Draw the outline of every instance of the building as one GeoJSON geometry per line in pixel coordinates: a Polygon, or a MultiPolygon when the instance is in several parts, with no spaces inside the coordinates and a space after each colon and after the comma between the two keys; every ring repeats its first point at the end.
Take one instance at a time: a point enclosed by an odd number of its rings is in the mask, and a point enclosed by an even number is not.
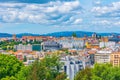
{"type": "Polygon", "coordinates": [[[15,45],[14,48],[15,50],[19,50],[26,51],[24,50],[32,51],[32,45],[28,44],[29,45],[18,44],[20,45],[15,45]]]}
{"type": "Polygon", "coordinates": [[[111,55],[112,51],[107,51],[103,50],[105,51],[100,50],[102,51],[97,51],[96,55],[95,53],[94,55],[95,63],[110,63],[110,53],[111,55]]]}
{"type": "Polygon", "coordinates": [[[70,39],[65,39],[61,40],[56,41],[62,45],[62,48],[75,49],[83,49],[85,45],[84,40],[80,40],[70,39]]]}
{"type": "Polygon", "coordinates": [[[64,64],[63,69],[64,67],[64,71],[67,75],[69,79],[70,80],[74,80],[74,78],[77,72],[83,69],[84,67],[83,66],[83,62],[75,57],[76,56],[66,56],[63,58],[61,58],[61,62],[65,63],[64,64]]]}
{"type": "Polygon", "coordinates": [[[62,45],[57,42],[53,41],[49,41],[51,40],[47,41],[46,41],[41,44],[42,46],[42,50],[48,50],[52,51],[61,49],[62,47],[62,45]]]}
{"type": "Polygon", "coordinates": [[[117,44],[114,42],[111,41],[107,42],[100,42],[99,45],[100,48],[107,47],[113,47],[117,44]]]}
{"type": "Polygon", "coordinates": [[[34,40],[38,41],[42,41],[53,40],[54,38],[55,37],[45,36],[22,36],[22,40],[25,41],[29,41],[27,42],[32,41],[36,41],[34,40]]]}
{"type": "Polygon", "coordinates": [[[96,55],[97,50],[96,49],[92,49],[88,51],[88,53],[90,57],[90,61],[91,65],[94,65],[95,62],[94,57],[95,53],[96,55]]]}
{"type": "Polygon", "coordinates": [[[42,49],[41,45],[39,44],[33,44],[32,47],[32,51],[41,51],[42,49]]]}
{"type": "Polygon", "coordinates": [[[102,37],[101,40],[103,42],[108,42],[108,37],[102,37]]]}
{"type": "Polygon", "coordinates": [[[92,36],[92,38],[97,38],[97,34],[95,33],[93,33],[92,36]]]}
{"type": "Polygon", "coordinates": [[[15,40],[17,39],[16,34],[13,34],[12,39],[15,40]]]}
{"type": "Polygon", "coordinates": [[[110,57],[110,61],[113,66],[117,66],[120,67],[120,52],[116,52],[112,53],[110,57]]]}

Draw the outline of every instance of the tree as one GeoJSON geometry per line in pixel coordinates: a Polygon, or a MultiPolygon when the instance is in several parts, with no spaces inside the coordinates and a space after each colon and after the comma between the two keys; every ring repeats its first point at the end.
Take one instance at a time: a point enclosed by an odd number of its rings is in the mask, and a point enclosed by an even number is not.
{"type": "Polygon", "coordinates": [[[16,57],[9,55],[0,54],[0,79],[4,78],[8,76],[8,77],[15,76],[18,72],[19,71],[20,71],[22,66],[23,66],[22,62],[19,61],[16,57]]]}
{"type": "Polygon", "coordinates": [[[27,80],[55,80],[56,78],[56,76],[57,78],[59,74],[59,76],[62,75],[64,79],[65,78],[67,77],[63,76],[65,75],[59,72],[59,71],[61,68],[61,62],[60,64],[59,59],[57,56],[51,55],[53,56],[47,56],[42,60],[40,61],[36,60],[38,61],[34,61],[36,62],[32,65],[31,70],[28,76],[27,75],[27,80]]]}
{"type": "Polygon", "coordinates": [[[75,80],[91,80],[92,72],[91,73],[91,68],[85,68],[85,69],[79,72],[78,73],[75,78],[75,80]]]}
{"type": "Polygon", "coordinates": [[[110,64],[96,64],[95,63],[94,68],[87,68],[81,71],[76,75],[75,80],[120,80],[120,67],[114,67],[110,64]]]}
{"type": "Polygon", "coordinates": [[[55,79],[56,80],[65,80],[67,76],[64,72],[58,75],[57,76],[55,79]]]}
{"type": "Polygon", "coordinates": [[[2,78],[1,80],[18,80],[13,76],[11,77],[7,76],[6,78],[2,78]]]}
{"type": "Polygon", "coordinates": [[[27,77],[30,72],[31,68],[31,64],[30,66],[25,66],[21,68],[21,69],[18,73],[17,75],[16,73],[16,76],[17,80],[27,80],[27,77]]]}
{"type": "Polygon", "coordinates": [[[72,34],[72,37],[77,37],[76,33],[74,31],[72,34]]]}
{"type": "Polygon", "coordinates": [[[27,61],[27,57],[25,56],[24,55],[24,60],[22,61],[26,62],[27,61]]]}

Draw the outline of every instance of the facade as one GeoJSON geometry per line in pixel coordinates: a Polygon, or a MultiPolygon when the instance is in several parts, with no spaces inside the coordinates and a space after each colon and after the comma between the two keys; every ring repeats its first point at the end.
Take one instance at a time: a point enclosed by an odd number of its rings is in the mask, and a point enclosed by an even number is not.
{"type": "Polygon", "coordinates": [[[111,41],[107,42],[100,42],[99,45],[100,48],[107,47],[113,47],[117,44],[114,42],[111,41]]]}
{"type": "Polygon", "coordinates": [[[85,47],[84,40],[80,40],[68,39],[64,40],[66,39],[62,40],[58,40],[57,42],[61,44],[62,46],[62,48],[75,49],[83,49],[84,45],[85,47]]]}
{"type": "Polygon", "coordinates": [[[120,52],[116,52],[112,53],[110,57],[110,61],[113,66],[117,66],[120,67],[120,52]]]}
{"type": "Polygon", "coordinates": [[[41,51],[42,48],[40,44],[33,44],[32,47],[32,51],[41,51]]]}
{"type": "Polygon", "coordinates": [[[74,80],[74,78],[77,72],[83,69],[84,67],[83,66],[83,62],[81,60],[74,58],[76,57],[66,56],[65,58],[61,58],[61,62],[65,63],[64,64],[63,69],[64,67],[64,71],[67,75],[70,80],[74,80]]]}
{"type": "Polygon", "coordinates": [[[24,58],[24,57],[23,53],[19,53],[15,55],[17,59],[22,61],[24,58]]]}
{"type": "Polygon", "coordinates": [[[46,41],[41,44],[42,46],[42,50],[48,50],[52,51],[61,49],[62,47],[62,45],[57,42],[53,41],[46,41]]]}
{"type": "Polygon", "coordinates": [[[99,51],[94,55],[95,63],[110,63],[110,54],[113,52],[109,51],[99,51]]]}
{"type": "Polygon", "coordinates": [[[25,51],[26,50],[32,51],[32,45],[28,44],[29,45],[18,44],[20,45],[16,45],[15,44],[14,49],[19,50],[25,51]]]}

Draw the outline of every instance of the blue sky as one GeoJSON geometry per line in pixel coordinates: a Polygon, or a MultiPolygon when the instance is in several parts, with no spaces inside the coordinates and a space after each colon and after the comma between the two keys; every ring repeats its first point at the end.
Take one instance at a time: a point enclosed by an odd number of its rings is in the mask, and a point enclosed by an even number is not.
{"type": "Polygon", "coordinates": [[[120,32],[120,0],[0,0],[0,32],[5,33],[34,33],[41,34],[54,32],[67,31],[83,31],[102,32],[120,32]]]}

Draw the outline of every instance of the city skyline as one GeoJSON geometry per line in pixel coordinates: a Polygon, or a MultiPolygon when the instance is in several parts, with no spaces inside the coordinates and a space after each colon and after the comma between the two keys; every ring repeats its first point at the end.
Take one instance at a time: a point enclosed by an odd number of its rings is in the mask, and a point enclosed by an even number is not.
{"type": "Polygon", "coordinates": [[[33,1],[15,0],[1,0],[0,3],[0,33],[29,33],[42,34],[54,32],[69,31],[81,31],[100,32],[114,32],[119,33],[120,28],[119,24],[120,26],[120,0],[56,0],[58,1],[53,0],[49,0],[39,1],[40,0],[33,1]]]}

